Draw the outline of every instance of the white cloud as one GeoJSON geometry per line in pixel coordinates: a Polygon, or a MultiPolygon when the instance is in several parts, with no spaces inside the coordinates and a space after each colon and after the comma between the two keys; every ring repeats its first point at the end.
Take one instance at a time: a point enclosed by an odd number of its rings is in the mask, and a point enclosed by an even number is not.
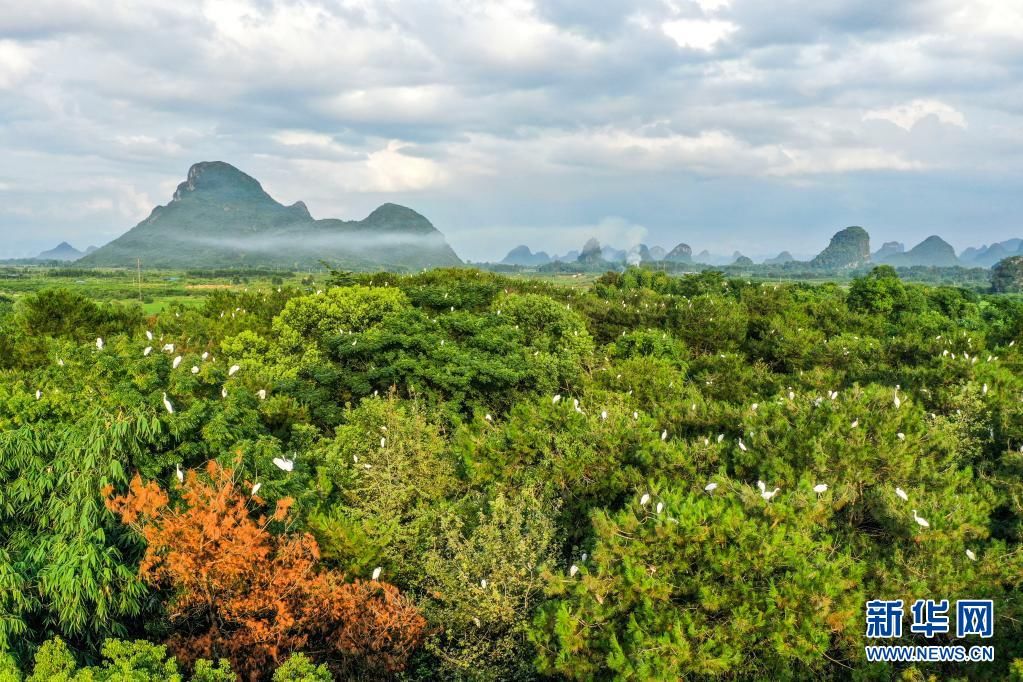
{"type": "Polygon", "coordinates": [[[12,88],[22,82],[28,75],[32,69],[32,55],[30,49],[16,42],[9,40],[0,40],[0,90],[12,88]]]}
{"type": "Polygon", "coordinates": [[[675,19],[661,24],[662,31],[680,47],[705,51],[711,51],[721,41],[736,31],[738,27],[730,21],[697,19],[675,19]]]}
{"type": "Polygon", "coordinates": [[[928,116],[934,115],[940,122],[964,129],[968,128],[964,114],[949,105],[935,99],[916,99],[906,103],[887,108],[869,110],[863,114],[863,120],[886,120],[910,132],[919,122],[928,116]]]}

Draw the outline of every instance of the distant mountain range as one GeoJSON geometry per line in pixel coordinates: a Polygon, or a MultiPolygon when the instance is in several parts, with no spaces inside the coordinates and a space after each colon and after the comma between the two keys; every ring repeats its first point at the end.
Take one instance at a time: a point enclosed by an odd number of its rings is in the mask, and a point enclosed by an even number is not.
{"type": "Polygon", "coordinates": [[[215,161],[194,164],[168,204],[154,208],[151,215],[120,237],[77,261],[81,266],[132,267],[139,258],[147,267],[182,268],[261,266],[296,268],[317,267],[322,261],[344,269],[409,271],[442,266],[455,266],[463,263],[428,219],[411,209],[393,204],[383,204],[363,220],[314,219],[301,201],[286,207],[267,195],[258,181],[226,163],[215,161]]]}
{"type": "MultiPolygon", "coordinates": [[[[863,227],[851,226],[836,233],[823,251],[809,261],[797,261],[789,251],[783,251],[776,257],[765,259],[761,264],[767,266],[804,266],[812,269],[831,270],[860,268],[872,264],[888,264],[898,267],[990,267],[1004,258],[1014,255],[1023,255],[1023,239],[1013,239],[983,247],[967,249],[957,256],[952,246],[936,235],[931,236],[907,251],[901,242],[886,242],[874,253],[870,252],[869,234],[863,227]]],[[[640,244],[626,251],[600,244],[596,239],[590,239],[576,258],[549,257],[544,251],[532,252],[528,246],[521,245],[511,250],[500,264],[533,267],[560,262],[592,266],[663,262],[690,263],[705,265],[749,267],[755,265],[751,259],[736,250],[731,256],[713,255],[705,249],[693,257],[691,246],[681,243],[667,253],[662,247],[640,244]]]]}

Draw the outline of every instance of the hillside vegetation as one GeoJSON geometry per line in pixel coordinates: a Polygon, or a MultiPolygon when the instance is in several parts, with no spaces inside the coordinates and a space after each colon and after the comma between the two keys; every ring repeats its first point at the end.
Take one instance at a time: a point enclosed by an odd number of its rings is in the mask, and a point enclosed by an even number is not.
{"type": "MultiPolygon", "coordinates": [[[[879,267],[848,286],[762,283],[709,272],[678,278],[634,267],[578,289],[461,268],[410,275],[335,273],[330,284],[211,292],[202,304],[147,316],[136,306],[95,302],[63,287],[48,288],[0,304],[0,680],[294,680],[771,679],[1010,678],[1023,652],[1023,354],[1023,300],[902,282],[890,267],[879,267]],[[864,658],[864,602],[877,598],[991,599],[995,602],[994,664],[868,664],[864,658]]],[[[907,634],[901,643],[962,643],[947,634],[928,639],[907,634]]]]}

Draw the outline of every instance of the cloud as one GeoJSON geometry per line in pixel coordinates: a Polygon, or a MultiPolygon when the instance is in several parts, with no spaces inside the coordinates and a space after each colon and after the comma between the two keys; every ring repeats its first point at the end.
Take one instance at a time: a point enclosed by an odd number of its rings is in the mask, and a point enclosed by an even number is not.
{"type": "Polygon", "coordinates": [[[917,99],[907,103],[888,108],[871,110],[864,113],[863,120],[886,120],[910,132],[920,121],[929,116],[933,116],[943,123],[965,129],[967,128],[966,118],[962,113],[949,105],[937,100],[917,99]]]}
{"type": "Polygon", "coordinates": [[[681,47],[707,51],[712,50],[717,43],[736,31],[738,27],[729,21],[694,19],[677,19],[664,22],[661,26],[662,31],[681,47]]]}

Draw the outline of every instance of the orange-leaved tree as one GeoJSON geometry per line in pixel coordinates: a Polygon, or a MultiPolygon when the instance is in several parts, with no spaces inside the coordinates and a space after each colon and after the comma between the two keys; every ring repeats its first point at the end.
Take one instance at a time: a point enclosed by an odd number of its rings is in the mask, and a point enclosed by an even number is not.
{"type": "Polygon", "coordinates": [[[234,479],[233,472],[210,461],[205,478],[189,471],[183,485],[183,504],[171,504],[169,495],[154,482],[145,483],[136,474],[126,495],[113,496],[110,487],[104,491],[108,507],[145,538],[147,548],[139,570],[144,580],[173,594],[167,606],[175,632],[166,644],[187,664],[199,658],[230,658],[234,670],[254,681],[265,677],[293,651],[309,651],[341,670],[397,671],[403,668],[413,650],[422,642],[426,622],[411,602],[392,585],[376,581],[345,582],[342,574],[318,568],[319,551],[315,539],[309,534],[273,534],[268,527],[272,522],[287,522],[292,501],[286,498],[279,501],[271,517],[255,516],[249,506],[263,505],[263,499],[249,495],[234,479]]]}

